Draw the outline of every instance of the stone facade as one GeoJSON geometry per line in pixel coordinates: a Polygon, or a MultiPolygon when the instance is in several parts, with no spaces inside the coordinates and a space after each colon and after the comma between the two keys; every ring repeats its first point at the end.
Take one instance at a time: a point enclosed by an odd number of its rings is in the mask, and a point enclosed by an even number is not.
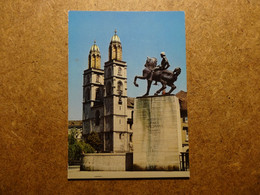
{"type": "Polygon", "coordinates": [[[134,150],[133,156],[134,162],[134,170],[179,170],[180,166],[179,156],[182,151],[182,144],[181,123],[180,112],[179,99],[175,96],[159,96],[155,97],[136,98],[135,102],[134,127],[134,142],[133,140],[134,150]]]}
{"type": "Polygon", "coordinates": [[[84,71],[83,78],[83,136],[85,137],[92,132],[98,132],[103,142],[103,148],[100,152],[110,152],[119,153],[132,151],[132,136],[133,132],[131,128],[132,115],[133,106],[128,104],[129,101],[127,95],[127,63],[122,60],[122,47],[120,39],[116,33],[111,37],[111,41],[109,47],[109,59],[104,66],[104,70],[101,69],[101,56],[99,48],[95,42],[92,46],[89,53],[88,69],[84,71]]]}
{"type": "Polygon", "coordinates": [[[181,121],[182,139],[182,152],[189,152],[189,144],[188,127],[188,123],[187,106],[187,92],[181,91],[179,91],[176,95],[176,97],[178,97],[180,104],[181,121]]]}

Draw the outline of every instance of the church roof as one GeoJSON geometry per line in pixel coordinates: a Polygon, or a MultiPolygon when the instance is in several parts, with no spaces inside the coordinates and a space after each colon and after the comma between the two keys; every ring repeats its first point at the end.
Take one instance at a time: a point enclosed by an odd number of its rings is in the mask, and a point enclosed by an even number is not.
{"type": "Polygon", "coordinates": [[[74,128],[74,127],[78,128],[82,128],[82,120],[70,120],[68,121],[69,125],[68,123],[69,128],[74,128]]]}
{"type": "Polygon", "coordinates": [[[96,41],[94,41],[94,43],[91,47],[90,52],[97,51],[99,52],[100,51],[98,46],[96,45],[96,41]]]}
{"type": "Polygon", "coordinates": [[[134,107],[134,99],[136,98],[128,97],[127,100],[127,107],[134,107]]]}
{"type": "Polygon", "coordinates": [[[112,42],[120,42],[120,38],[119,37],[116,33],[118,32],[115,30],[115,34],[112,36],[111,41],[112,42]]]}

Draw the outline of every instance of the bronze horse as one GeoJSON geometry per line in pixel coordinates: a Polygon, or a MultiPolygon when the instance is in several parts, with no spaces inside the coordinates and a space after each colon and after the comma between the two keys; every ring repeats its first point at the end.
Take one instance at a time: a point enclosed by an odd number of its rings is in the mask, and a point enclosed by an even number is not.
{"type": "Polygon", "coordinates": [[[151,79],[151,75],[153,70],[157,65],[157,59],[153,57],[152,58],[148,57],[147,58],[145,66],[144,64],[145,68],[143,70],[143,76],[136,76],[134,80],[134,84],[137,88],[139,86],[136,82],[137,79],[147,80],[147,90],[145,94],[142,96],[148,96],[151,86],[152,81],[156,81],[161,82],[162,86],[154,95],[158,95],[160,92],[166,88],[166,85],[170,86],[172,88],[165,94],[170,94],[176,87],[174,84],[174,83],[181,72],[181,68],[175,68],[175,70],[173,71],[157,69],[158,70],[154,70],[152,77],[151,79]]]}

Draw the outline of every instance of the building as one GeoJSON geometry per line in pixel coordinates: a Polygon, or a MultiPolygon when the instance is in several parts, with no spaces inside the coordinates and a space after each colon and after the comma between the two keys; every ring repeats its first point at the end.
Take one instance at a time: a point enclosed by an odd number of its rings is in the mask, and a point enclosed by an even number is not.
{"type": "Polygon", "coordinates": [[[72,131],[75,131],[76,132],[75,137],[77,140],[81,140],[82,138],[82,121],[80,120],[70,120],[68,124],[68,131],[69,135],[72,131]]]}
{"type": "Polygon", "coordinates": [[[176,97],[178,97],[180,104],[180,110],[181,120],[182,138],[182,142],[183,152],[188,152],[189,146],[188,129],[188,124],[187,107],[187,92],[181,91],[179,91],[176,95],[176,97]]]}
{"type": "MultiPolygon", "coordinates": [[[[133,138],[133,131],[132,126],[134,122],[133,120],[134,110],[134,98],[127,97],[127,63],[123,60],[122,51],[122,45],[119,37],[116,31],[112,37],[108,49],[108,60],[104,64],[104,69],[101,69],[101,54],[98,46],[94,40],[94,44],[90,48],[88,59],[88,68],[84,70],[83,79],[83,111],[82,122],[83,126],[82,135],[84,140],[91,132],[95,132],[99,134],[103,144],[98,154],[85,154],[89,157],[86,162],[91,163],[85,167],[91,167],[96,170],[95,162],[98,162],[106,164],[114,164],[120,157],[122,166],[120,169],[124,170],[126,160],[129,153],[133,152],[133,146],[132,142],[133,138]],[[111,153],[109,155],[103,153],[111,153]]],[[[175,95],[179,98],[180,105],[181,127],[182,148],[180,156],[180,164],[181,170],[187,170],[189,167],[189,163],[188,150],[189,152],[188,137],[187,110],[187,92],[181,91],[175,95]]],[[[117,170],[118,167],[111,168],[102,166],[97,169],[100,170],[117,170]]]]}
{"type": "Polygon", "coordinates": [[[180,168],[182,171],[189,170],[189,145],[188,128],[188,124],[187,105],[187,92],[181,91],[179,91],[176,95],[176,97],[178,97],[180,105],[181,126],[182,144],[182,151],[180,155],[180,168]]]}
{"type": "Polygon", "coordinates": [[[101,56],[99,48],[96,44],[96,42],[91,46],[88,58],[88,69],[85,70],[83,76],[83,137],[85,137],[92,132],[97,132],[102,140],[103,144],[102,150],[97,152],[111,152],[113,153],[132,152],[132,138],[133,132],[132,128],[133,120],[133,98],[127,98],[127,63],[123,61],[122,52],[122,45],[119,37],[116,31],[115,32],[111,39],[108,51],[108,60],[104,65],[104,71],[101,67],[101,56]]]}

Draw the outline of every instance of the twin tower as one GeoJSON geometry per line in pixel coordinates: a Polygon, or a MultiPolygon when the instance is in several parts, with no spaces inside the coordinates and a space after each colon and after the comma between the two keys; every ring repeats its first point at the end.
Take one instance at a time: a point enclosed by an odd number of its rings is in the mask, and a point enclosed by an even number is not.
{"type": "Polygon", "coordinates": [[[127,63],[122,60],[122,47],[120,39],[115,30],[115,33],[112,37],[110,42],[108,60],[104,65],[104,70],[101,69],[101,56],[99,48],[95,41],[90,50],[88,60],[88,69],[84,71],[83,78],[83,136],[85,137],[92,132],[98,133],[104,145],[101,147],[99,152],[111,152],[118,153],[131,151],[132,143],[132,136],[133,132],[131,128],[131,118],[133,107],[128,107],[127,88],[127,63]]]}

